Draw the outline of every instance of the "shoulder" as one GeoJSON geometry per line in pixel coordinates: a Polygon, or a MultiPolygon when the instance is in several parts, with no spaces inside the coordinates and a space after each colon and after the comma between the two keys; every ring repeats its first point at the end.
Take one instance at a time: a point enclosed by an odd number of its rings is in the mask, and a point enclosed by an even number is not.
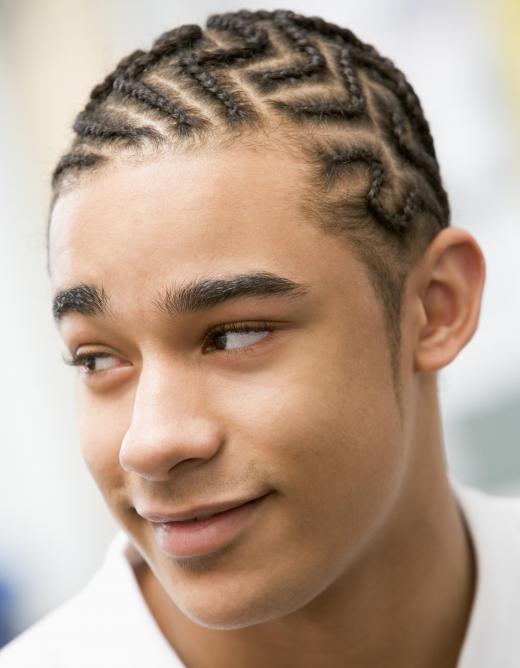
{"type": "Polygon", "coordinates": [[[104,563],[82,591],[38,622],[15,639],[0,652],[0,668],[72,668],[90,668],[101,665],[113,668],[130,668],[134,666],[152,665],[156,668],[182,666],[180,661],[162,635],[144,600],[135,577],[134,568],[142,559],[121,531],[110,546],[104,563]]]}
{"type": "Polygon", "coordinates": [[[520,526],[520,496],[501,496],[489,493],[462,483],[450,476],[451,486],[460,505],[464,511],[473,516],[478,516],[488,519],[502,520],[503,522],[514,525],[520,526]]]}
{"type": "Polygon", "coordinates": [[[510,497],[493,495],[461,483],[451,478],[451,485],[458,503],[475,541],[480,544],[484,541],[502,544],[506,544],[516,552],[520,552],[520,496],[514,496],[510,497]]]}
{"type": "Polygon", "coordinates": [[[520,562],[520,498],[497,496],[461,484],[452,480],[452,487],[463,515],[474,550],[477,578],[473,607],[460,660],[456,668],[472,668],[476,666],[499,666],[503,668],[517,668],[520,664],[520,580],[517,575],[520,562]]]}
{"type": "MultiPolygon", "coordinates": [[[[131,568],[125,564],[123,554],[124,536],[117,535],[110,546],[103,564],[80,591],[44,617],[18,636],[0,651],[0,668],[28,668],[34,665],[44,668],[58,668],[71,665],[70,652],[78,656],[82,656],[82,648],[87,648],[95,644],[104,625],[104,616],[110,611],[114,614],[114,606],[117,602],[114,589],[130,577],[124,571],[131,568]]],[[[74,665],[80,665],[78,661],[74,659],[74,665]]]]}
{"type": "MultiPolygon", "coordinates": [[[[78,594],[55,609],[17,637],[0,651],[0,668],[29,668],[34,665],[43,668],[60,668],[65,665],[64,660],[64,649],[69,643],[71,635],[78,636],[78,628],[90,629],[93,615],[102,603],[96,585],[96,575],[90,583],[78,594]]],[[[84,634],[83,642],[93,641],[93,638],[87,639],[88,634],[84,634]]],[[[76,650],[81,653],[81,646],[76,650]]]]}

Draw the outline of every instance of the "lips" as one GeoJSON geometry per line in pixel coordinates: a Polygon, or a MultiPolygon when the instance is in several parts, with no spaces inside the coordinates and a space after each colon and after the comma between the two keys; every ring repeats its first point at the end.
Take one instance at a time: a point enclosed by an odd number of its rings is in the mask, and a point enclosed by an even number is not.
{"type": "Polygon", "coordinates": [[[216,503],[199,504],[186,510],[172,513],[168,512],[150,511],[137,511],[140,516],[149,521],[155,523],[185,522],[190,521],[199,521],[220,513],[236,508],[265,496],[265,493],[260,495],[252,496],[238,500],[216,503]]]}
{"type": "Polygon", "coordinates": [[[173,557],[177,559],[200,556],[213,553],[236,541],[239,536],[247,534],[254,535],[253,526],[269,493],[262,496],[247,500],[210,506],[200,506],[186,511],[173,514],[153,513],[141,514],[151,522],[157,544],[161,551],[169,557],[173,557]]]}

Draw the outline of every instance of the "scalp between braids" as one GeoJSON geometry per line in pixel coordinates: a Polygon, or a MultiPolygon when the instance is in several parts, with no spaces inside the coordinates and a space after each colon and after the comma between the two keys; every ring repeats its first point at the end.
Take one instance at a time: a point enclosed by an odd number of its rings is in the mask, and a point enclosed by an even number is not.
{"type": "Polygon", "coordinates": [[[314,170],[305,209],[328,231],[342,234],[365,265],[384,308],[394,374],[398,373],[402,290],[410,268],[437,232],[450,223],[449,201],[442,183],[432,136],[415,91],[395,65],[350,31],[316,17],[306,17],[290,11],[241,11],[209,16],[205,30],[196,25],[184,25],[162,34],[148,51],[137,50],[124,58],[91,93],[89,100],[74,122],[75,137],[69,150],[59,161],[52,175],[53,203],[64,188],[74,184],[84,173],[94,171],[126,151],[145,151],[169,145],[197,145],[219,135],[239,141],[245,132],[287,127],[306,163],[314,170]]]}

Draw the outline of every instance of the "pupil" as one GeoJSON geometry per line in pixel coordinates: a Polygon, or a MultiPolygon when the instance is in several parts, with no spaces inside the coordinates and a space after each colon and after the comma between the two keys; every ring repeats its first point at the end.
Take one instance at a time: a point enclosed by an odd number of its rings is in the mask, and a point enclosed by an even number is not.
{"type": "Polygon", "coordinates": [[[227,336],[227,332],[220,334],[215,338],[215,344],[217,348],[221,349],[225,349],[226,340],[227,336]],[[219,344],[223,343],[222,344],[222,345],[219,344]]]}

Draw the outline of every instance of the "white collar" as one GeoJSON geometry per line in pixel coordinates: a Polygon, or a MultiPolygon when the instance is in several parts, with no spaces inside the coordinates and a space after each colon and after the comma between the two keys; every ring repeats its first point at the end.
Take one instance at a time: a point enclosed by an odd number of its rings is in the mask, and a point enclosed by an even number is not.
{"type": "Polygon", "coordinates": [[[518,668],[520,664],[520,533],[520,499],[515,499],[491,496],[461,483],[450,476],[451,485],[464,516],[475,549],[477,572],[477,585],[471,614],[457,668],[518,668]]]}

